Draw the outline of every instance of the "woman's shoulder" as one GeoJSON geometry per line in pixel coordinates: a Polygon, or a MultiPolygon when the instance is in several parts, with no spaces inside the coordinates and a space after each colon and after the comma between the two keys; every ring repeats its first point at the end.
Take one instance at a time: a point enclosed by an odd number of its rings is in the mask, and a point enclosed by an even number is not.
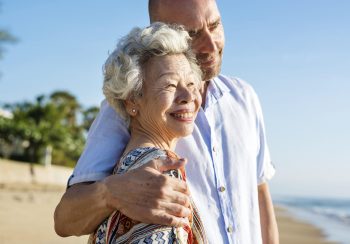
{"type": "Polygon", "coordinates": [[[134,149],[133,149],[122,156],[122,157],[119,162],[114,171],[114,174],[120,174],[133,169],[140,167],[145,164],[154,159],[165,159],[169,157],[173,157],[177,158],[176,154],[166,150],[155,147],[139,147],[134,149]]]}

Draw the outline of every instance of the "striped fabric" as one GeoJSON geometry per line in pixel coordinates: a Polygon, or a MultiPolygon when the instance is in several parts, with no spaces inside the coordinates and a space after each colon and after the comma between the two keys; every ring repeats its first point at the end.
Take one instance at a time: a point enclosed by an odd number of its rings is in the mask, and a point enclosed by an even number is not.
{"type": "MultiPolygon", "coordinates": [[[[110,217],[103,222],[93,234],[91,234],[88,243],[91,244],[140,243],[187,243],[191,244],[202,243],[208,243],[197,209],[192,199],[191,200],[191,206],[192,214],[189,218],[190,226],[183,227],[171,227],[162,225],[148,224],[142,223],[131,219],[118,211],[113,212],[110,217]]],[[[113,174],[122,174],[130,170],[140,167],[146,163],[153,159],[165,159],[168,157],[178,159],[178,156],[173,152],[152,147],[135,148],[120,159],[120,161],[115,168],[113,174]]],[[[177,170],[171,170],[164,173],[172,177],[178,178],[186,181],[186,176],[184,168],[177,170]]]]}

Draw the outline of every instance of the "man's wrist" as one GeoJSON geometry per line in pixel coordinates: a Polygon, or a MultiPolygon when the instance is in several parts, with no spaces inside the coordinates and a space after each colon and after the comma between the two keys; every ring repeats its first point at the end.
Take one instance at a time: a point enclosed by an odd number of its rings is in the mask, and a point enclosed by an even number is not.
{"type": "Polygon", "coordinates": [[[109,209],[109,211],[114,211],[118,209],[118,204],[119,202],[117,198],[118,194],[119,193],[115,192],[117,190],[115,186],[113,189],[115,191],[111,192],[110,190],[110,186],[112,177],[113,177],[113,185],[119,185],[115,183],[118,177],[115,176],[117,175],[112,175],[105,178],[101,181],[97,182],[98,186],[98,190],[100,197],[101,201],[106,209],[109,209]]]}

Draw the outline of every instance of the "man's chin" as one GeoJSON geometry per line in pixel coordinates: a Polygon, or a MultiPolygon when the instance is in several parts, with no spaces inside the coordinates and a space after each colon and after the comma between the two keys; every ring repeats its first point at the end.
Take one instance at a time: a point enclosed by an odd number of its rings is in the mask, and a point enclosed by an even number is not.
{"type": "Polygon", "coordinates": [[[221,66],[216,66],[216,67],[204,69],[206,70],[203,73],[203,80],[206,81],[212,79],[217,76],[219,75],[221,68],[221,66]]]}

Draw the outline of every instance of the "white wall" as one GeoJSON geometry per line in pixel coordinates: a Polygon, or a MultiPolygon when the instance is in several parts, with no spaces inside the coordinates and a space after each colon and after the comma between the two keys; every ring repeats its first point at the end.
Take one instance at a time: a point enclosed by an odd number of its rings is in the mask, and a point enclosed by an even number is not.
{"type": "Polygon", "coordinates": [[[36,183],[47,184],[60,185],[65,186],[69,177],[72,173],[73,169],[60,166],[51,166],[33,165],[32,174],[30,164],[21,162],[11,161],[3,159],[0,159],[0,184],[7,183],[36,183]]]}

